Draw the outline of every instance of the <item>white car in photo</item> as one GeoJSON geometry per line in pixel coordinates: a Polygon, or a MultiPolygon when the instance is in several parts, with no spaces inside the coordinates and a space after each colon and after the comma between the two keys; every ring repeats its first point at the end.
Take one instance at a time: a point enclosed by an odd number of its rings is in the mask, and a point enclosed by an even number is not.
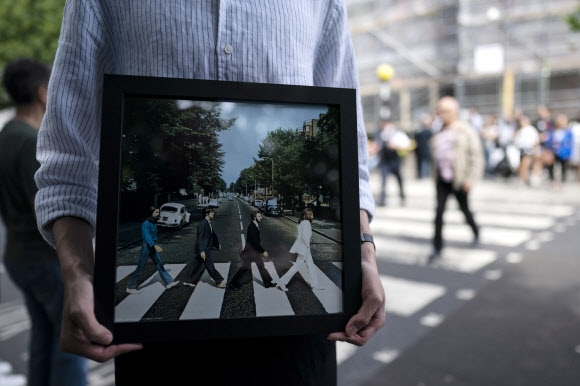
{"type": "Polygon", "coordinates": [[[190,214],[187,209],[186,206],[180,203],[169,202],[164,204],[160,208],[160,213],[157,225],[161,227],[173,228],[177,228],[181,229],[185,225],[189,223],[190,219],[190,214]]]}

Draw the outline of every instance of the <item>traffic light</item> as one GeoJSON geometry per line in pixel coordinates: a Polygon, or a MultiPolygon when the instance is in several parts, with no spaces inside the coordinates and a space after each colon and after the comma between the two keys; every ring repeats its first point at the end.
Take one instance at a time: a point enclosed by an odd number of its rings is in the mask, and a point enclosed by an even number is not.
{"type": "Polygon", "coordinates": [[[390,102],[391,94],[391,90],[389,81],[394,75],[394,69],[391,65],[387,64],[380,64],[376,70],[376,74],[380,81],[381,82],[379,92],[380,105],[379,112],[379,120],[389,120],[391,116],[390,102]]]}

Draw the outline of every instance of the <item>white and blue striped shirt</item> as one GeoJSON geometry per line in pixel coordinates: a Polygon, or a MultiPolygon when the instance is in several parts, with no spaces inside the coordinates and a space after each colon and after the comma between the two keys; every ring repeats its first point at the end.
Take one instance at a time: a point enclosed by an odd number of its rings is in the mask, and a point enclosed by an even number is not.
{"type": "MultiPolygon", "coordinates": [[[[103,77],[104,73],[155,76],[351,88],[358,88],[358,76],[345,7],[342,0],[195,0],[68,0],[65,7],[60,39],[49,87],[47,111],[38,136],[37,157],[41,165],[35,177],[39,190],[35,200],[39,226],[44,237],[54,245],[50,225],[56,219],[63,216],[72,216],[86,219],[95,229],[96,221],[99,145],[101,123],[101,104],[103,77]]],[[[369,182],[366,137],[359,95],[357,95],[359,179],[360,207],[373,216],[374,202],[369,182]]]]}

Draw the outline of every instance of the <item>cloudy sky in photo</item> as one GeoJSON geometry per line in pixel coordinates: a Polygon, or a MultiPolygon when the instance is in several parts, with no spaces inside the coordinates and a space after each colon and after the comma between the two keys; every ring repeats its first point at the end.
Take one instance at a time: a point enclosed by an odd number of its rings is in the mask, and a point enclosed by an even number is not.
{"type": "MultiPolygon", "coordinates": [[[[320,114],[327,112],[328,106],[285,104],[243,103],[221,102],[222,118],[238,118],[231,128],[220,133],[220,139],[223,145],[222,149],[225,153],[225,163],[222,176],[228,186],[236,181],[241,171],[253,165],[253,157],[257,157],[259,146],[269,131],[279,129],[301,129],[304,122],[319,118],[320,114]]],[[[265,162],[272,162],[266,158],[265,162]]]]}

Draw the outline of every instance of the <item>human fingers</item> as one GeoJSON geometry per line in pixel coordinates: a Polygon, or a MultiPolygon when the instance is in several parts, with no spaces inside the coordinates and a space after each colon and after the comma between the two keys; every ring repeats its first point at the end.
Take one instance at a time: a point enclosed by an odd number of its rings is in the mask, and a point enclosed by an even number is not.
{"type": "Polygon", "coordinates": [[[378,309],[368,323],[365,322],[361,323],[358,319],[361,315],[357,314],[352,317],[347,324],[345,330],[350,332],[336,332],[328,335],[328,339],[330,340],[347,342],[358,346],[362,346],[366,344],[385,323],[386,316],[383,307],[378,309]],[[365,324],[359,330],[358,326],[365,324]]]}

